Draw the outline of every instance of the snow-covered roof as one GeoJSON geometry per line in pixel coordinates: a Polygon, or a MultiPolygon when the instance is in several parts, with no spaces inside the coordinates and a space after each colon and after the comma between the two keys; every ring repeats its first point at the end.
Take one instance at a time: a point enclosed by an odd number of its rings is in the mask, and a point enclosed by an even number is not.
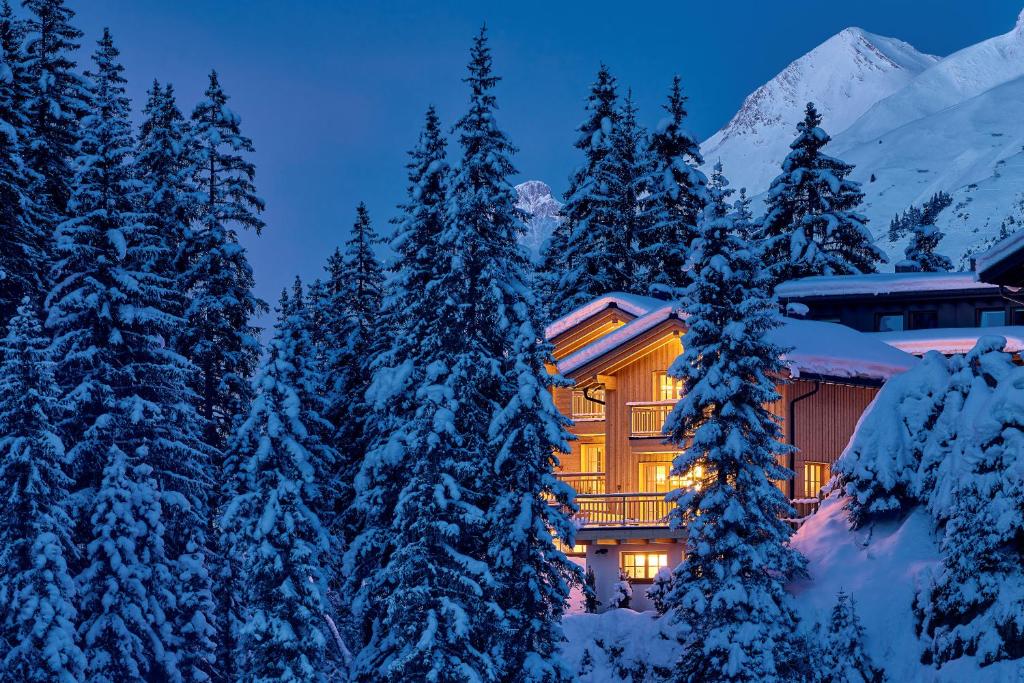
{"type": "Polygon", "coordinates": [[[899,293],[960,290],[994,288],[991,284],[980,282],[976,272],[927,273],[913,272],[827,276],[816,276],[787,281],[777,285],[775,292],[781,298],[792,298],[855,295],[879,295],[899,293]]]}
{"type": "MultiPolygon", "coordinates": [[[[813,374],[839,378],[856,378],[882,380],[910,368],[919,359],[872,337],[840,324],[783,318],[783,324],[770,334],[771,341],[789,350],[782,357],[793,376],[813,374]]],[[[685,319],[685,314],[662,301],[661,307],[642,316],[561,360],[558,364],[560,374],[568,375],[627,343],[675,315],[685,319]]]]}
{"type": "Polygon", "coordinates": [[[597,298],[575,310],[556,320],[545,328],[545,337],[550,340],[579,324],[610,306],[614,306],[636,317],[641,316],[651,311],[666,305],[666,301],[650,297],[620,292],[612,292],[597,298]]]}
{"type": "Polygon", "coordinates": [[[990,247],[989,249],[975,256],[974,263],[976,269],[980,272],[986,271],[1005,259],[1011,256],[1024,248],[1024,230],[1017,230],[990,247]]]}
{"type": "Polygon", "coordinates": [[[1024,350],[1024,326],[1002,326],[979,328],[945,328],[876,333],[870,333],[871,336],[902,351],[920,356],[928,351],[933,350],[946,355],[967,353],[975,346],[979,338],[986,336],[1003,336],[1006,340],[1005,352],[1018,353],[1024,350]]]}
{"type": "Polygon", "coordinates": [[[569,374],[637,337],[670,318],[674,314],[682,316],[681,312],[676,310],[674,306],[663,301],[654,300],[661,306],[631,321],[625,325],[605,336],[592,342],[561,360],[558,364],[559,371],[563,374],[569,374]]]}

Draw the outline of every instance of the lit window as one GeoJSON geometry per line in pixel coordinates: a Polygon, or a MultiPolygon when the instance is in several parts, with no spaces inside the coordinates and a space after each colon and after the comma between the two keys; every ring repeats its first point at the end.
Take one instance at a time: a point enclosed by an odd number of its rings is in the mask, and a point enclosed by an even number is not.
{"type": "Polygon", "coordinates": [[[620,557],[621,569],[626,576],[635,581],[652,581],[660,569],[668,565],[667,553],[661,552],[621,552],[620,557]]]}
{"type": "Polygon", "coordinates": [[[676,379],[668,376],[667,372],[656,372],[654,375],[654,401],[669,401],[679,399],[682,386],[682,380],[676,379]]]}
{"type": "Polygon", "coordinates": [[[876,325],[877,331],[882,332],[902,331],[904,328],[904,316],[900,313],[895,313],[891,314],[882,314],[878,315],[876,325]]]}
{"type": "Polygon", "coordinates": [[[671,459],[675,454],[665,454],[666,459],[652,462],[641,462],[639,466],[640,470],[641,491],[649,493],[666,493],[681,488],[700,488],[704,475],[703,467],[699,464],[684,476],[673,476],[671,459]]]}
{"type": "Polygon", "coordinates": [[[1006,314],[1004,309],[980,309],[978,312],[978,327],[993,327],[1006,325],[1006,314]]]}
{"type": "Polygon", "coordinates": [[[605,471],[604,450],[604,445],[599,443],[597,444],[581,444],[581,471],[587,473],[602,473],[605,471]]]}
{"type": "Polygon", "coordinates": [[[809,498],[816,498],[822,488],[828,481],[830,477],[830,467],[828,463],[806,462],[804,465],[804,497],[809,498]]]}

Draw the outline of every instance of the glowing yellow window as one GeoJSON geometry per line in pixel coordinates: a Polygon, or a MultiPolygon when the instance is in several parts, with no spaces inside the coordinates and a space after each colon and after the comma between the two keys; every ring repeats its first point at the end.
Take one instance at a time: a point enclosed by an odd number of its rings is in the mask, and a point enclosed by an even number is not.
{"type": "Polygon", "coordinates": [[[581,444],[581,471],[588,473],[602,473],[605,471],[604,448],[604,444],[598,443],[593,444],[581,444]]]}
{"type": "Polygon", "coordinates": [[[680,393],[682,388],[682,381],[668,376],[667,372],[654,372],[654,401],[665,401],[676,400],[680,397],[680,393]]]}
{"type": "Polygon", "coordinates": [[[652,581],[660,569],[668,565],[667,553],[661,552],[621,552],[620,557],[620,565],[623,573],[632,580],[641,581],[652,581]]]}
{"type": "Polygon", "coordinates": [[[639,476],[642,492],[665,493],[676,489],[694,487],[699,488],[705,472],[700,464],[696,466],[684,476],[671,476],[672,464],[670,459],[673,454],[669,454],[666,459],[653,462],[641,462],[639,476]]]}
{"type": "Polygon", "coordinates": [[[828,481],[830,477],[830,467],[828,463],[810,462],[804,463],[804,497],[809,498],[813,498],[817,497],[821,489],[828,481]]]}

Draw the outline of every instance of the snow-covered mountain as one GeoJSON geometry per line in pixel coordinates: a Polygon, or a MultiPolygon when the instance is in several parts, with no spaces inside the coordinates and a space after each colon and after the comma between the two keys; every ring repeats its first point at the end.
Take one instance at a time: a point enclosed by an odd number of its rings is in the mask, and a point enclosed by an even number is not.
{"type": "Polygon", "coordinates": [[[942,59],[920,54],[905,43],[848,28],[786,68],[781,74],[748,97],[743,108],[725,128],[704,143],[703,150],[709,163],[720,157],[734,186],[746,185],[753,195],[764,191],[776,173],[794,135],[794,127],[804,100],[814,101],[823,113],[823,127],[834,139],[826,151],[857,166],[852,178],[861,181],[866,195],[863,210],[882,246],[889,251],[893,263],[903,258],[903,243],[891,244],[884,240],[892,217],[912,204],[920,204],[940,189],[953,195],[953,205],[940,215],[938,225],[948,236],[940,248],[958,264],[966,252],[998,233],[1003,225],[1013,230],[1024,222],[1024,66],[1024,12],[1011,31],[963,49],[942,59]],[[861,71],[856,65],[872,64],[861,71]]]}
{"type": "Polygon", "coordinates": [[[747,97],[740,109],[727,125],[702,144],[702,151],[709,166],[720,159],[733,186],[758,191],[764,190],[778,172],[779,163],[786,154],[807,101],[814,101],[832,134],[844,129],[880,100],[898,91],[935,63],[939,58],[921,53],[905,42],[869,33],[859,28],[847,28],[790,64],[781,72],[747,97]]]}
{"type": "Polygon", "coordinates": [[[555,227],[561,219],[559,214],[562,204],[553,197],[551,189],[546,183],[536,180],[530,180],[515,186],[518,196],[517,207],[528,215],[527,230],[521,239],[521,243],[528,247],[531,253],[536,257],[544,243],[550,236],[555,227]]]}

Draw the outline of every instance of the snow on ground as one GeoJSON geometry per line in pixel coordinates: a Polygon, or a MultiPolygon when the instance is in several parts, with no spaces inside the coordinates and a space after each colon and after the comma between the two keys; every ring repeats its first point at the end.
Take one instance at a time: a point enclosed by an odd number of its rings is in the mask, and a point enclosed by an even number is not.
{"type": "Polygon", "coordinates": [[[656,612],[636,612],[630,609],[613,609],[600,614],[570,614],[563,619],[563,627],[567,640],[562,654],[570,670],[577,672],[580,683],[619,683],[625,681],[665,681],[663,672],[670,667],[678,656],[678,646],[663,633],[663,621],[656,618],[656,612]]]}
{"type": "Polygon", "coordinates": [[[794,583],[790,589],[804,623],[825,623],[841,589],[852,595],[866,631],[866,650],[889,673],[889,680],[928,683],[1021,683],[1024,679],[1024,662],[1003,662],[980,669],[971,657],[958,659],[936,671],[920,664],[921,645],[916,636],[912,603],[922,572],[941,563],[930,514],[924,509],[914,510],[903,520],[856,531],[850,530],[845,511],[846,498],[834,495],[822,502],[820,510],[805,522],[792,542],[808,559],[809,580],[794,583]]]}

